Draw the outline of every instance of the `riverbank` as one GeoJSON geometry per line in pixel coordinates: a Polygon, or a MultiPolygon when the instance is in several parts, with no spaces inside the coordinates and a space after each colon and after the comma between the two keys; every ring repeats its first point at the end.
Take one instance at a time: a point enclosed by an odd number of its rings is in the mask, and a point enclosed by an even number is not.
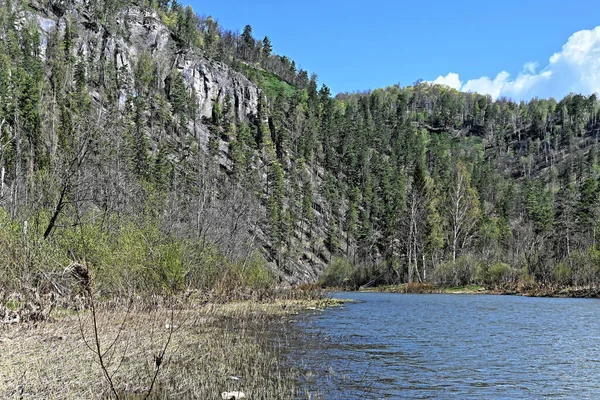
{"type": "Polygon", "coordinates": [[[389,293],[412,294],[492,294],[492,291],[489,290],[482,286],[474,285],[447,288],[430,284],[412,283],[408,283],[404,284],[379,286],[366,288],[361,288],[357,291],[367,293],[389,293]]]}
{"type": "Polygon", "coordinates": [[[316,310],[342,305],[343,301],[317,296],[309,298],[296,298],[292,297],[262,301],[246,301],[219,303],[194,300],[172,305],[133,304],[129,306],[102,304],[98,306],[96,314],[97,330],[94,329],[91,311],[76,312],[65,310],[54,311],[49,320],[35,324],[5,324],[0,327],[0,398],[68,399],[116,397],[108,382],[107,373],[119,398],[143,399],[152,386],[152,398],[220,398],[223,392],[243,392],[248,398],[275,399],[295,398],[299,392],[297,383],[303,372],[282,364],[282,348],[276,344],[284,341],[294,316],[306,310],[316,310]],[[96,331],[106,371],[98,363],[96,331]]]}
{"type": "Polygon", "coordinates": [[[442,287],[430,284],[412,283],[393,285],[364,288],[360,288],[358,292],[374,292],[391,293],[414,294],[477,294],[500,295],[512,295],[534,297],[580,298],[600,298],[600,287],[568,287],[558,288],[550,286],[538,285],[508,285],[504,287],[489,288],[479,285],[470,285],[455,287],[442,287]]]}

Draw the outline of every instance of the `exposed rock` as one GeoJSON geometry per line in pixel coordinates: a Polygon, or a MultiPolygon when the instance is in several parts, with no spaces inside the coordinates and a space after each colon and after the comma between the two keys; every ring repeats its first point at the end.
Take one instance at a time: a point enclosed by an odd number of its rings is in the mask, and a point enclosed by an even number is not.
{"type": "MultiPolygon", "coordinates": [[[[256,114],[261,93],[260,89],[241,74],[232,70],[223,63],[210,61],[197,52],[179,50],[172,39],[169,30],[162,22],[155,10],[144,11],[137,7],[129,7],[116,16],[113,26],[100,25],[90,17],[90,12],[81,1],[75,1],[73,7],[67,7],[66,2],[55,1],[50,3],[48,17],[41,15],[36,16],[42,41],[42,51],[45,55],[48,39],[56,28],[63,34],[68,20],[75,21],[79,26],[72,30],[79,32],[73,44],[75,53],[92,60],[96,65],[113,56],[119,70],[133,72],[140,54],[144,51],[150,52],[154,61],[159,64],[160,81],[164,81],[173,69],[178,69],[182,74],[189,88],[195,92],[198,103],[199,117],[210,118],[214,99],[223,104],[228,95],[237,118],[244,121],[256,114]]],[[[125,85],[124,90],[133,90],[125,85]]]]}
{"type": "Polygon", "coordinates": [[[199,112],[202,117],[208,118],[212,115],[213,101],[216,100],[222,104],[228,96],[239,120],[247,120],[256,114],[261,93],[259,88],[254,85],[243,76],[221,63],[216,62],[212,63],[192,55],[186,55],[184,59],[179,62],[177,66],[181,71],[186,82],[192,88],[198,99],[199,106],[199,112]]]}
{"type": "MultiPolygon", "coordinates": [[[[93,9],[84,0],[51,0],[47,2],[32,0],[32,8],[23,19],[36,21],[41,38],[40,56],[45,58],[49,42],[64,35],[68,23],[73,36],[72,41],[73,53],[95,67],[89,88],[91,99],[97,104],[102,104],[115,73],[110,71],[108,65],[113,63],[120,76],[116,97],[120,111],[126,111],[135,95],[134,74],[140,56],[146,51],[150,54],[154,63],[158,81],[161,86],[174,70],[178,70],[183,77],[189,93],[194,93],[196,114],[194,120],[189,121],[189,129],[199,146],[206,149],[211,133],[204,121],[211,117],[214,101],[219,102],[223,106],[227,100],[239,121],[253,121],[257,117],[262,90],[244,76],[223,63],[207,59],[200,50],[181,49],[173,38],[169,29],[163,22],[160,15],[152,8],[145,9],[131,4],[109,18],[98,19],[93,9]]],[[[279,258],[265,227],[258,226],[255,235],[271,268],[284,286],[315,281],[330,257],[321,238],[325,237],[325,221],[320,204],[325,201],[317,196],[313,201],[315,209],[315,222],[310,240],[306,232],[297,232],[291,242],[292,247],[299,250],[282,262],[279,258]]],[[[233,167],[228,142],[221,140],[219,144],[218,161],[222,172],[231,173],[233,167]]],[[[187,156],[183,148],[177,155],[167,154],[168,161],[176,163],[187,156]]],[[[316,186],[322,182],[324,174],[322,167],[314,176],[316,186]]],[[[166,138],[176,147],[185,142],[181,137],[166,138]]],[[[266,170],[260,158],[255,168],[261,172],[266,170]]],[[[265,192],[267,187],[266,172],[263,177],[265,192]]],[[[149,137],[149,143],[156,143],[156,138],[149,137]]]]}
{"type": "Polygon", "coordinates": [[[221,395],[222,399],[227,400],[233,400],[244,399],[248,398],[244,395],[246,394],[240,391],[232,391],[230,392],[222,392],[221,395]]]}

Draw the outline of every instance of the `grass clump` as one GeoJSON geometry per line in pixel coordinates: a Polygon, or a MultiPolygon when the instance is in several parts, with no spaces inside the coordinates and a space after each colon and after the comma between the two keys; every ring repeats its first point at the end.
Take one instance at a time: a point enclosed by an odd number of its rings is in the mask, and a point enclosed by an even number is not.
{"type": "Polygon", "coordinates": [[[261,68],[257,68],[246,63],[235,64],[245,76],[251,81],[259,86],[265,93],[268,98],[273,99],[277,98],[279,96],[289,99],[293,97],[298,93],[298,89],[294,86],[285,81],[277,75],[261,68]]]}
{"type": "Polygon", "coordinates": [[[276,98],[277,96],[281,96],[285,98],[292,98],[296,94],[297,90],[295,87],[286,82],[276,75],[264,70],[260,70],[260,79],[261,77],[260,85],[266,93],[269,98],[276,98]]]}
{"type": "MultiPolygon", "coordinates": [[[[155,355],[159,354],[172,329],[171,342],[165,353],[161,371],[151,398],[218,398],[222,391],[243,391],[249,398],[272,399],[295,399],[300,392],[296,382],[300,372],[289,367],[282,362],[284,349],[277,344],[285,341],[291,333],[288,316],[307,308],[331,306],[340,302],[320,297],[317,293],[283,293],[267,302],[252,301],[220,303],[206,302],[203,297],[187,296],[189,300],[169,298],[159,305],[137,300],[129,311],[123,305],[103,303],[97,308],[97,326],[109,370],[120,398],[144,398],[155,367],[155,355]]],[[[97,399],[110,397],[111,390],[97,365],[94,354],[86,348],[85,340],[89,340],[94,335],[88,310],[74,313],[53,312],[51,320],[35,325],[16,324],[0,331],[0,398],[34,398],[97,399]]]]}

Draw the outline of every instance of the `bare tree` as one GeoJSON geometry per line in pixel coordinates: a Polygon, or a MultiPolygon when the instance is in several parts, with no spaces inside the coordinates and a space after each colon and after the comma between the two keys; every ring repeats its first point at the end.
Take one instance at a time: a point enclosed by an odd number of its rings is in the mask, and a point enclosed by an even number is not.
{"type": "Polygon", "coordinates": [[[459,161],[454,168],[448,199],[450,223],[450,238],[449,242],[451,247],[453,263],[455,261],[458,253],[472,240],[476,226],[479,221],[481,212],[479,206],[479,202],[476,191],[471,187],[470,178],[470,174],[464,164],[459,161]]]}

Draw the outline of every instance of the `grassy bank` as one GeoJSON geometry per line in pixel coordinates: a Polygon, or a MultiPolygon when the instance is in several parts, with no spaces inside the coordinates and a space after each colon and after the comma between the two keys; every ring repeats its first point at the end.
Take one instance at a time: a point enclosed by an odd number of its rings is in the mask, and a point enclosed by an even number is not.
{"type": "Polygon", "coordinates": [[[442,287],[431,284],[413,283],[404,283],[406,284],[392,285],[386,285],[360,289],[361,292],[382,292],[391,293],[414,294],[474,294],[491,293],[485,287],[477,285],[471,285],[456,287],[442,287]]]}
{"type": "Polygon", "coordinates": [[[444,287],[430,284],[412,283],[380,286],[360,289],[361,292],[378,292],[391,293],[414,294],[479,294],[502,295],[517,295],[535,297],[557,297],[580,298],[600,298],[600,288],[595,286],[575,287],[560,287],[545,285],[511,285],[489,288],[479,285],[470,285],[451,287],[444,287]]]}
{"type": "MultiPolygon", "coordinates": [[[[264,399],[296,398],[299,391],[297,380],[302,372],[282,365],[282,350],[277,344],[285,340],[293,315],[307,309],[318,309],[339,304],[339,301],[320,297],[281,296],[265,302],[252,301],[216,303],[194,299],[172,305],[160,304],[134,304],[130,306],[103,304],[99,306],[96,313],[98,337],[108,373],[120,398],[144,399],[160,366],[150,398],[189,398],[208,399],[219,398],[223,391],[243,391],[249,398],[264,399]]],[[[49,320],[36,324],[16,324],[0,326],[0,398],[74,399],[115,397],[94,352],[95,338],[90,311],[54,310],[49,320]]]]}

